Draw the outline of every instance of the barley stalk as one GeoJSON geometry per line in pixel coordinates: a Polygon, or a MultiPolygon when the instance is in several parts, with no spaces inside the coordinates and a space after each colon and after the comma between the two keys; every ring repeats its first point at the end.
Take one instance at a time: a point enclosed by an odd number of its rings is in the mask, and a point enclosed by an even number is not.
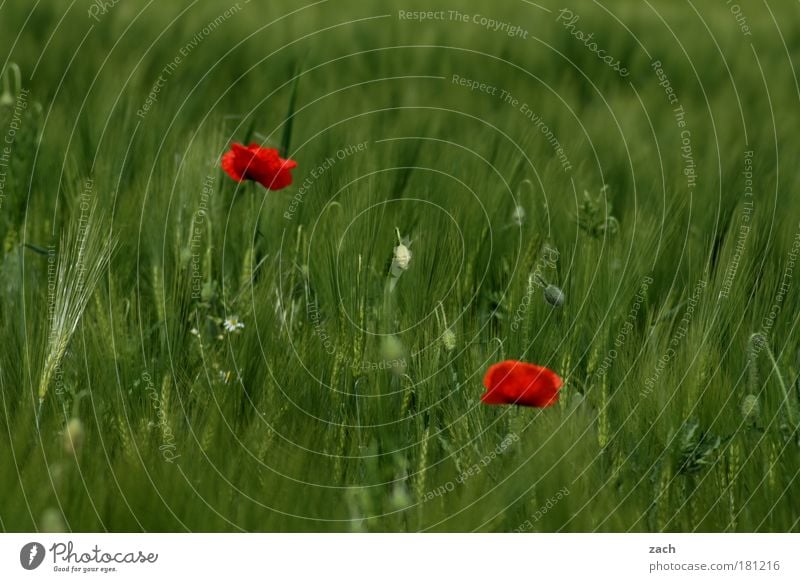
{"type": "Polygon", "coordinates": [[[770,450],[768,462],[769,467],[768,470],[768,485],[771,490],[775,490],[776,484],[776,468],[778,460],[777,447],[774,442],[770,444],[770,450]]]}
{"type": "Polygon", "coordinates": [[[161,404],[164,414],[163,422],[159,423],[161,428],[162,438],[166,440],[174,435],[175,433],[169,423],[169,413],[171,406],[171,378],[169,374],[165,374],[162,380],[161,395],[161,404]]]}
{"type": "Polygon", "coordinates": [[[759,393],[760,383],[758,365],[758,354],[760,350],[759,345],[761,338],[761,334],[753,334],[748,341],[747,352],[747,360],[748,382],[747,386],[749,394],[755,394],[759,393]]]}
{"type": "Polygon", "coordinates": [[[736,519],[737,514],[736,509],[736,501],[734,487],[738,474],[740,466],[740,456],[738,446],[734,441],[729,448],[729,452],[726,481],[727,485],[729,513],[729,523],[728,530],[735,533],[737,524],[736,519]]]}
{"type": "Polygon", "coordinates": [[[591,351],[589,359],[587,363],[587,376],[590,377],[594,372],[597,366],[598,361],[599,357],[599,352],[596,346],[591,351]]]}
{"type": "Polygon", "coordinates": [[[360,364],[363,356],[365,341],[365,325],[366,315],[365,298],[361,286],[362,257],[360,253],[358,256],[358,267],[355,290],[358,295],[358,316],[359,320],[355,338],[353,342],[353,353],[352,366],[355,375],[356,368],[360,368],[360,364]]]}
{"type": "Polygon", "coordinates": [[[605,448],[608,443],[609,424],[608,413],[608,388],[607,377],[604,373],[601,380],[600,401],[598,416],[598,443],[601,450],[605,448]]]}
{"type": "Polygon", "coordinates": [[[165,310],[165,306],[163,274],[163,270],[159,265],[154,265],[152,269],[154,301],[155,300],[157,316],[160,323],[165,323],[166,319],[165,310]]]}
{"type": "MultiPolygon", "coordinates": [[[[561,366],[562,380],[565,388],[567,387],[570,377],[571,357],[571,353],[567,351],[563,356],[561,366]]],[[[559,399],[559,403],[562,413],[567,409],[567,398],[561,397],[559,399]]],[[[565,395],[569,396],[572,392],[567,391],[565,395]]],[[[564,393],[564,389],[562,387],[562,394],[564,393]]]]}
{"type": "Polygon", "coordinates": [[[248,287],[253,278],[254,273],[253,264],[253,257],[254,245],[250,244],[247,248],[243,260],[242,270],[240,275],[239,292],[241,295],[248,287]]]}
{"type": "Polygon", "coordinates": [[[109,263],[115,244],[114,240],[101,232],[101,217],[95,213],[95,206],[92,206],[85,220],[71,223],[62,237],[56,272],[57,276],[55,296],[49,320],[49,338],[38,387],[39,406],[36,417],[37,427],[41,414],[42,406],[55,373],[62,361],[74,333],[101,277],[109,263]]]}
{"type": "Polygon", "coordinates": [[[345,460],[344,457],[346,444],[347,430],[343,418],[338,430],[338,438],[334,462],[334,473],[337,484],[338,483],[342,482],[344,477],[345,460]]]}
{"type": "Polygon", "coordinates": [[[117,428],[119,432],[120,440],[124,454],[129,460],[133,460],[135,458],[129,432],[129,427],[127,421],[122,415],[118,415],[116,421],[117,428]]]}
{"type": "Polygon", "coordinates": [[[302,235],[302,225],[300,225],[297,230],[297,234],[294,255],[290,277],[288,291],[288,305],[289,311],[288,326],[289,330],[293,329],[295,311],[294,306],[294,290],[296,282],[297,270],[297,265],[300,265],[300,253],[303,236],[302,235]]]}
{"type": "Polygon", "coordinates": [[[203,451],[208,452],[213,442],[214,432],[215,434],[216,423],[211,422],[207,421],[201,437],[201,441],[200,446],[203,451]]]}
{"type": "Polygon", "coordinates": [[[406,388],[403,392],[403,398],[401,406],[401,415],[407,414],[410,410],[411,399],[414,393],[414,383],[410,376],[403,374],[402,379],[407,379],[408,381],[406,388]]]}
{"type": "Polygon", "coordinates": [[[669,488],[672,478],[670,464],[665,462],[662,467],[660,479],[658,485],[658,489],[656,501],[657,507],[657,531],[663,532],[665,528],[671,519],[670,510],[670,493],[669,488]]]}
{"type": "Polygon", "coordinates": [[[785,382],[777,361],[772,351],[764,334],[760,333],[755,333],[750,336],[749,345],[750,357],[754,359],[762,349],[766,353],[772,365],[773,370],[777,378],[782,391],[787,418],[789,422],[791,430],[794,432],[798,427],[788,387],[785,382]]]}
{"type": "Polygon", "coordinates": [[[415,481],[415,490],[417,501],[420,502],[425,494],[426,471],[430,429],[426,427],[422,440],[419,459],[417,474],[415,481]]]}
{"type": "Polygon", "coordinates": [[[787,416],[790,426],[793,431],[797,429],[797,424],[792,403],[790,397],[788,389],[782,375],[775,357],[770,348],[767,345],[765,350],[771,362],[776,375],[784,397],[784,401],[787,416]]]}

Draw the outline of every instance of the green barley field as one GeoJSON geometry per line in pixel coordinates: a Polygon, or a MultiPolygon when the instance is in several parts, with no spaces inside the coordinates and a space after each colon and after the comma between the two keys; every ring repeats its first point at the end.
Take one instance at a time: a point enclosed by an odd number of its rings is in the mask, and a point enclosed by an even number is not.
{"type": "Polygon", "coordinates": [[[800,141],[798,135],[800,8],[796,2],[664,0],[395,2],[223,0],[166,2],[132,0],[27,2],[0,0],[0,405],[0,531],[207,531],[800,532],[800,141]],[[564,380],[557,404],[545,408],[481,403],[485,371],[505,359],[547,366],[564,380]],[[228,177],[219,162],[232,143],[259,144],[297,162],[291,185],[278,191],[228,177]]]}

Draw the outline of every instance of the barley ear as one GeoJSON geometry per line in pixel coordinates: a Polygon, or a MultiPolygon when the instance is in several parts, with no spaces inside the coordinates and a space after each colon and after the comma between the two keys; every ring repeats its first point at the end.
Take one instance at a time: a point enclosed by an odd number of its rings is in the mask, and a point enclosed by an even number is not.
{"type": "Polygon", "coordinates": [[[36,419],[37,427],[41,416],[42,406],[50,384],[65,355],[71,339],[80,322],[86,308],[102,275],[109,264],[116,240],[102,231],[102,217],[95,212],[96,206],[92,206],[87,216],[81,216],[81,220],[71,222],[61,240],[56,273],[56,289],[52,302],[48,309],[48,323],[49,331],[45,356],[38,387],[39,404],[36,419]]]}

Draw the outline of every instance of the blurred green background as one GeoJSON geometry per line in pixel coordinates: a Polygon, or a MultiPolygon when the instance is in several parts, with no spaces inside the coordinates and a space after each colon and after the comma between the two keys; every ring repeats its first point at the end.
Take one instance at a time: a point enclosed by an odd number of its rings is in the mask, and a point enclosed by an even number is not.
{"type": "Polygon", "coordinates": [[[800,530],[798,292],[793,270],[800,248],[796,70],[800,21],[792,3],[739,2],[740,13],[722,1],[460,2],[427,7],[425,2],[135,2],[0,2],[0,53],[11,77],[0,108],[0,127],[9,147],[0,189],[0,385],[2,397],[0,464],[0,528],[9,531],[794,531],[800,530]],[[566,380],[559,405],[545,410],[480,405],[483,373],[490,364],[507,357],[549,366],[566,380]],[[295,183],[279,193],[232,181],[219,170],[219,157],[234,140],[278,148],[289,140],[295,183]],[[398,278],[390,271],[398,234],[410,241],[411,262],[398,278]],[[443,19],[419,22],[399,14],[423,10],[445,11],[443,19]],[[546,284],[562,289],[566,301],[556,308],[542,294],[546,284]],[[600,49],[627,69],[625,77],[597,57],[600,49]],[[97,270],[95,285],[84,285],[83,266],[97,270]],[[16,87],[10,62],[19,65],[22,91],[16,87]],[[487,85],[473,91],[458,78],[487,85]],[[235,315],[243,329],[225,329],[235,315]]]}

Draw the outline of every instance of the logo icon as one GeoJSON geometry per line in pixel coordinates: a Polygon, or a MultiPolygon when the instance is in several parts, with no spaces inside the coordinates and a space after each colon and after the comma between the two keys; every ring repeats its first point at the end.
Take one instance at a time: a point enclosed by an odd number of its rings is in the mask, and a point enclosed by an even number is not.
{"type": "Polygon", "coordinates": [[[27,570],[33,570],[41,565],[45,557],[45,549],[43,545],[37,542],[30,542],[23,546],[20,552],[20,562],[23,568],[27,570]]]}

